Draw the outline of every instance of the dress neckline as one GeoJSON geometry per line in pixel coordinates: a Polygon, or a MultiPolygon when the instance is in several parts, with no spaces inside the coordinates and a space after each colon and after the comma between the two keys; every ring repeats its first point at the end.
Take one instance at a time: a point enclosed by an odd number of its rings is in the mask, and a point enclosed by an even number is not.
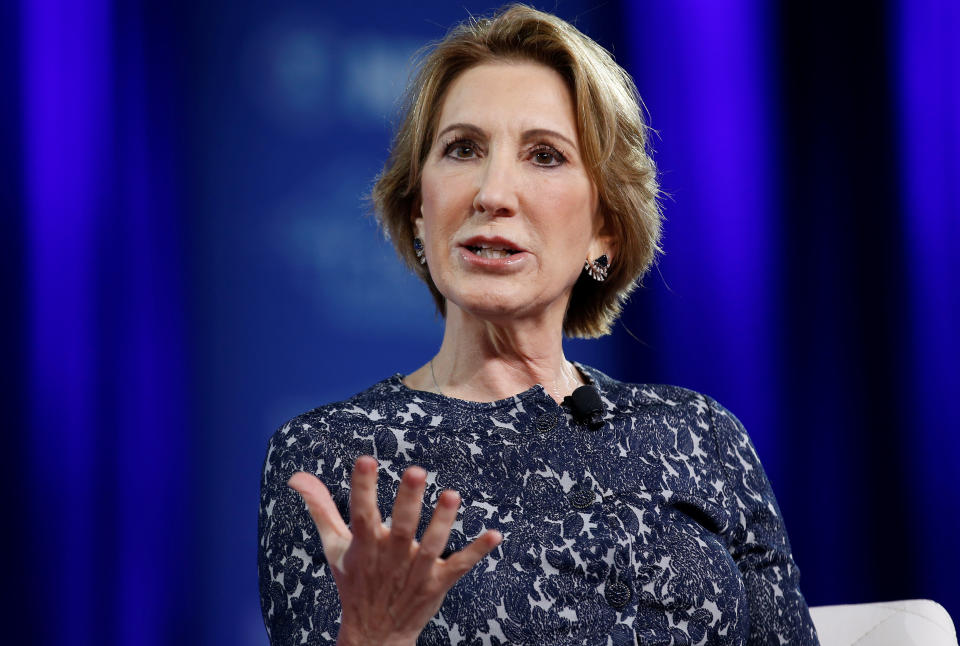
{"type": "MultiPolygon", "coordinates": [[[[556,406],[560,406],[540,383],[536,384],[521,392],[505,398],[488,402],[481,402],[450,397],[433,391],[413,389],[403,382],[406,376],[400,373],[396,373],[387,380],[401,392],[405,392],[422,399],[439,402],[465,409],[486,410],[499,408],[509,405],[514,405],[518,402],[547,399],[556,406]]],[[[587,385],[599,387],[598,380],[592,369],[575,361],[571,362],[585,380],[587,385]]]]}

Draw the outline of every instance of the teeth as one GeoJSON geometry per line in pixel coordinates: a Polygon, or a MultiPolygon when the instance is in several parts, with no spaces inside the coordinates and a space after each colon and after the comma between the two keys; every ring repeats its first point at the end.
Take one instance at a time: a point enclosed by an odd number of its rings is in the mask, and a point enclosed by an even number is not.
{"type": "Polygon", "coordinates": [[[501,249],[475,248],[474,253],[479,256],[485,258],[499,259],[508,257],[513,254],[507,250],[501,249]]]}

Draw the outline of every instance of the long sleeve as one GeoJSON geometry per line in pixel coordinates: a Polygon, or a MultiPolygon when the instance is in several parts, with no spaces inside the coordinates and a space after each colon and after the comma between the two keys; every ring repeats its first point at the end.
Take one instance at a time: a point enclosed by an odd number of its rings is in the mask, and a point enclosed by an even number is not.
{"type": "Polygon", "coordinates": [[[258,555],[259,595],[264,622],[272,646],[289,646],[301,644],[305,631],[308,637],[306,644],[329,644],[335,642],[339,624],[340,606],[335,584],[323,554],[319,536],[305,505],[297,493],[285,484],[294,471],[304,469],[303,463],[310,451],[294,438],[289,425],[280,429],[269,441],[261,482],[258,524],[258,555]]]}
{"type": "Polygon", "coordinates": [[[710,410],[727,486],[727,501],[732,523],[725,531],[729,550],[741,573],[749,602],[750,634],[748,644],[752,646],[789,644],[800,646],[817,646],[819,642],[806,602],[799,588],[800,573],[794,559],[779,507],[751,440],[739,420],[717,402],[709,400],[710,410]]]}

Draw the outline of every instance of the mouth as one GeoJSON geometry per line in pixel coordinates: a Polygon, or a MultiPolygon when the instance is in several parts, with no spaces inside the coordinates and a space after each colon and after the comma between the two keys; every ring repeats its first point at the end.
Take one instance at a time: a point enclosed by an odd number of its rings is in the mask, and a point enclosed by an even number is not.
{"type": "Polygon", "coordinates": [[[524,250],[509,240],[502,238],[487,238],[475,237],[465,241],[462,246],[474,255],[481,258],[497,260],[498,259],[505,259],[524,252],[524,250]]]}
{"type": "Polygon", "coordinates": [[[509,248],[491,247],[476,245],[465,245],[466,248],[474,254],[482,258],[499,259],[506,258],[521,252],[518,250],[509,248]]]}

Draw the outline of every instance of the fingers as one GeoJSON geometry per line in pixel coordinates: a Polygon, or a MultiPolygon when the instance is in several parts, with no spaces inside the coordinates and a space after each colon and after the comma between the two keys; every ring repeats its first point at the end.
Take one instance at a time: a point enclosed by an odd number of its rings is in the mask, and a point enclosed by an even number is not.
{"type": "Polygon", "coordinates": [[[434,577],[434,581],[442,590],[447,590],[489,553],[501,543],[502,535],[497,530],[488,530],[463,549],[452,554],[443,561],[438,560],[447,544],[460,502],[460,496],[455,491],[446,491],[441,494],[429,526],[424,533],[416,559],[411,569],[410,584],[417,585],[434,577]]]}
{"type": "Polygon", "coordinates": [[[449,556],[440,568],[440,580],[447,588],[451,587],[465,574],[470,570],[502,542],[502,534],[495,530],[487,530],[463,549],[449,556]]]}
{"type": "Polygon", "coordinates": [[[354,539],[361,544],[370,544],[377,540],[382,521],[377,504],[377,462],[372,456],[361,456],[355,463],[351,479],[350,510],[351,527],[354,539]]]}
{"type": "Polygon", "coordinates": [[[314,475],[302,471],[294,474],[288,481],[288,485],[299,493],[307,506],[311,517],[316,525],[322,541],[327,544],[334,535],[340,537],[349,536],[349,532],[326,486],[314,475]]]}
{"type": "Polygon", "coordinates": [[[456,514],[460,504],[460,495],[454,491],[444,491],[440,495],[431,520],[423,535],[418,556],[418,561],[423,561],[422,565],[430,565],[441,555],[447,544],[452,526],[456,518],[456,514]]]}
{"type": "Polygon", "coordinates": [[[410,467],[404,472],[393,507],[391,525],[391,541],[397,548],[408,550],[415,536],[416,530],[419,524],[422,502],[426,484],[426,473],[421,467],[410,467]]]}
{"type": "MultiPolygon", "coordinates": [[[[410,467],[403,474],[393,508],[389,540],[378,549],[387,549],[385,562],[392,563],[395,568],[406,560],[408,576],[407,583],[417,585],[429,579],[446,590],[501,543],[502,535],[496,530],[487,531],[464,548],[442,561],[438,559],[446,548],[461,500],[457,491],[445,491],[441,493],[429,524],[417,548],[414,538],[419,522],[426,483],[426,473],[421,467],[410,467]]],[[[325,549],[336,542],[338,549],[335,557],[341,561],[351,539],[376,551],[375,543],[385,536],[377,503],[377,461],[369,456],[363,456],[355,463],[351,481],[351,528],[346,526],[326,486],[314,476],[305,472],[296,472],[287,483],[302,496],[317,527],[325,549]]]]}

